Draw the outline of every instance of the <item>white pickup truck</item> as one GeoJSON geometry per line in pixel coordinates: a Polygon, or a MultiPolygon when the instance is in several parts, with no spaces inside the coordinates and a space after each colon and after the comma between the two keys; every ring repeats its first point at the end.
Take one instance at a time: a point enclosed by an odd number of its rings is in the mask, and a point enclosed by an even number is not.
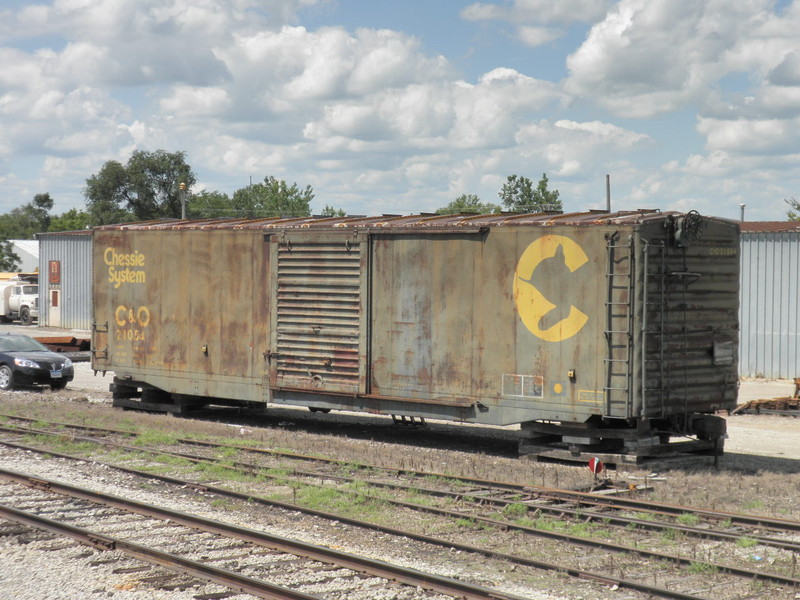
{"type": "Polygon", "coordinates": [[[2,309],[0,317],[4,321],[10,321],[18,319],[22,325],[30,325],[34,319],[38,320],[39,312],[39,307],[38,284],[23,282],[10,282],[3,291],[2,296],[2,309]]]}

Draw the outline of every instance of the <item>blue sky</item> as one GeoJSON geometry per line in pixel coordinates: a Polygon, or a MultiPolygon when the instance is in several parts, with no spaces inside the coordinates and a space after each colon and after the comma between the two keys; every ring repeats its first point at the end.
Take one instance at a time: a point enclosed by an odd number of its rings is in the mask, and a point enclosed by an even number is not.
{"type": "Polygon", "coordinates": [[[800,2],[697,0],[512,0],[479,2],[283,0],[55,0],[48,2],[0,0],[0,214],[31,200],[36,193],[51,193],[57,213],[84,206],[84,181],[111,159],[125,162],[134,150],[185,151],[199,182],[193,189],[229,192],[270,175],[315,188],[314,211],[328,204],[355,214],[410,213],[435,210],[465,193],[493,203],[507,174],[520,174],[537,181],[546,172],[569,212],[605,205],[605,174],[611,174],[613,209],[697,210],[703,213],[738,219],[742,202],[750,220],[784,220],[788,209],[783,200],[800,194],[800,2]]]}

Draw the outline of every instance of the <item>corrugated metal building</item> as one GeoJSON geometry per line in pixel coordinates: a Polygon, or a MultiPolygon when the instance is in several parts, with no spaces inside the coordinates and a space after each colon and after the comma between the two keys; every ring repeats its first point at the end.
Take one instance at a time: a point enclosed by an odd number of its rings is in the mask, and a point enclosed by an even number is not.
{"type": "Polygon", "coordinates": [[[82,330],[90,330],[92,321],[92,230],[81,231],[46,233],[39,234],[40,310],[39,325],[44,326],[82,330]]]}
{"type": "Polygon", "coordinates": [[[800,377],[800,302],[800,222],[742,222],[741,226],[740,353],[740,376],[780,378],[800,377]]]}

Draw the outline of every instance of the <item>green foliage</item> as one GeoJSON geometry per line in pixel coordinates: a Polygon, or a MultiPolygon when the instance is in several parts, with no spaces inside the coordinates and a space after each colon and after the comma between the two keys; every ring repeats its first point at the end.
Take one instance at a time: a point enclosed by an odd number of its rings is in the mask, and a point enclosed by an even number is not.
{"type": "MultiPolygon", "coordinates": [[[[196,195],[191,195],[187,201],[187,217],[195,219],[218,218],[259,218],[301,216],[310,216],[310,201],[314,198],[313,189],[309,186],[301,190],[295,182],[290,186],[283,180],[268,176],[263,183],[257,183],[238,190],[231,197],[221,192],[204,190],[196,195]]],[[[332,216],[344,216],[344,211],[326,206],[323,213],[332,216]]]]}
{"type": "Polygon", "coordinates": [[[671,528],[667,528],[662,531],[661,536],[662,540],[669,542],[674,542],[680,537],[680,533],[675,529],[671,528]]]}
{"type": "Polygon", "coordinates": [[[681,513],[677,518],[677,522],[683,525],[695,527],[698,524],[700,519],[698,515],[693,513],[681,513]]]}
{"type": "Polygon", "coordinates": [[[205,219],[235,216],[232,213],[231,199],[227,194],[216,191],[208,191],[204,190],[196,194],[189,194],[187,200],[187,216],[191,219],[205,219]]]}
{"type": "Polygon", "coordinates": [[[85,230],[90,224],[90,216],[87,212],[73,208],[61,215],[51,217],[48,231],[53,232],[70,231],[85,230]]]}
{"type": "Polygon", "coordinates": [[[717,573],[718,569],[716,566],[705,563],[694,562],[689,565],[688,569],[689,573],[696,575],[711,575],[717,573]]]}
{"type": "Polygon", "coordinates": [[[333,207],[326,204],[322,210],[320,214],[323,216],[334,217],[343,217],[347,216],[347,212],[342,209],[336,209],[333,207]]]}
{"type": "Polygon", "coordinates": [[[507,505],[503,508],[502,512],[505,517],[511,519],[520,518],[526,516],[528,511],[528,507],[523,503],[516,502],[507,505]]]}
{"type": "Polygon", "coordinates": [[[758,541],[751,538],[745,537],[741,537],[736,539],[736,545],[741,548],[750,548],[758,545],[758,541]]]}
{"type": "Polygon", "coordinates": [[[789,221],[800,221],[800,202],[793,196],[789,199],[783,199],[789,205],[790,209],[787,214],[789,221]]]}
{"type": "Polygon", "coordinates": [[[13,239],[33,239],[35,234],[47,231],[50,223],[50,217],[49,212],[55,203],[48,193],[35,195],[32,201],[12,210],[6,214],[0,215],[0,237],[8,240],[13,239]]]}
{"type": "Polygon", "coordinates": [[[498,194],[503,206],[509,210],[519,212],[533,212],[560,211],[563,207],[559,197],[559,190],[548,190],[548,177],[543,173],[542,178],[535,189],[531,180],[523,176],[509,175],[501,190],[498,194]]]}
{"type": "Polygon", "coordinates": [[[185,152],[169,153],[163,150],[148,152],[135,150],[125,166],[115,160],[106,162],[98,173],[86,180],[87,186],[84,191],[91,223],[96,225],[138,220],[177,218],[181,217],[180,184],[184,182],[189,189],[196,181],[195,174],[185,162],[185,152]]]}
{"type": "Polygon", "coordinates": [[[290,186],[283,180],[278,180],[272,176],[267,176],[263,183],[254,184],[236,191],[233,196],[231,203],[234,216],[246,218],[287,217],[310,216],[310,201],[315,197],[312,188],[308,184],[304,190],[300,190],[295,182],[290,186]]]}
{"type": "Polygon", "coordinates": [[[463,528],[471,528],[475,526],[475,520],[471,518],[467,517],[461,517],[455,520],[455,526],[463,528]]]}
{"type": "Polygon", "coordinates": [[[177,433],[154,430],[150,430],[138,434],[137,438],[133,441],[134,445],[140,446],[163,445],[171,445],[177,443],[177,433]]]}
{"type": "Polygon", "coordinates": [[[14,252],[12,243],[6,239],[2,239],[0,242],[0,272],[16,272],[19,267],[20,257],[14,252]]]}
{"type": "Polygon", "coordinates": [[[462,213],[473,214],[489,214],[498,213],[502,210],[500,206],[492,203],[482,203],[479,197],[473,194],[463,194],[444,207],[437,210],[437,214],[458,214],[462,213]]]}

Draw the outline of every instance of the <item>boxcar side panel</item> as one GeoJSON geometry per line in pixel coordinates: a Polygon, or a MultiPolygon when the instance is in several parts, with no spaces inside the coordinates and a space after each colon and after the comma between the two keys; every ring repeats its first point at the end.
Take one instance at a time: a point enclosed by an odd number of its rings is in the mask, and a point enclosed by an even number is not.
{"type": "Polygon", "coordinates": [[[606,254],[603,228],[522,227],[492,230],[489,234],[375,236],[373,243],[372,339],[371,394],[408,400],[431,399],[446,404],[469,404],[477,407],[473,419],[479,422],[508,423],[534,419],[549,419],[581,422],[603,411],[606,254]]]}
{"type": "Polygon", "coordinates": [[[171,393],[263,401],[263,374],[268,335],[267,315],[268,299],[259,285],[253,285],[267,270],[267,259],[262,236],[252,232],[220,231],[144,230],[129,231],[99,230],[95,233],[95,297],[94,368],[114,371],[118,378],[144,382],[171,393]]]}

